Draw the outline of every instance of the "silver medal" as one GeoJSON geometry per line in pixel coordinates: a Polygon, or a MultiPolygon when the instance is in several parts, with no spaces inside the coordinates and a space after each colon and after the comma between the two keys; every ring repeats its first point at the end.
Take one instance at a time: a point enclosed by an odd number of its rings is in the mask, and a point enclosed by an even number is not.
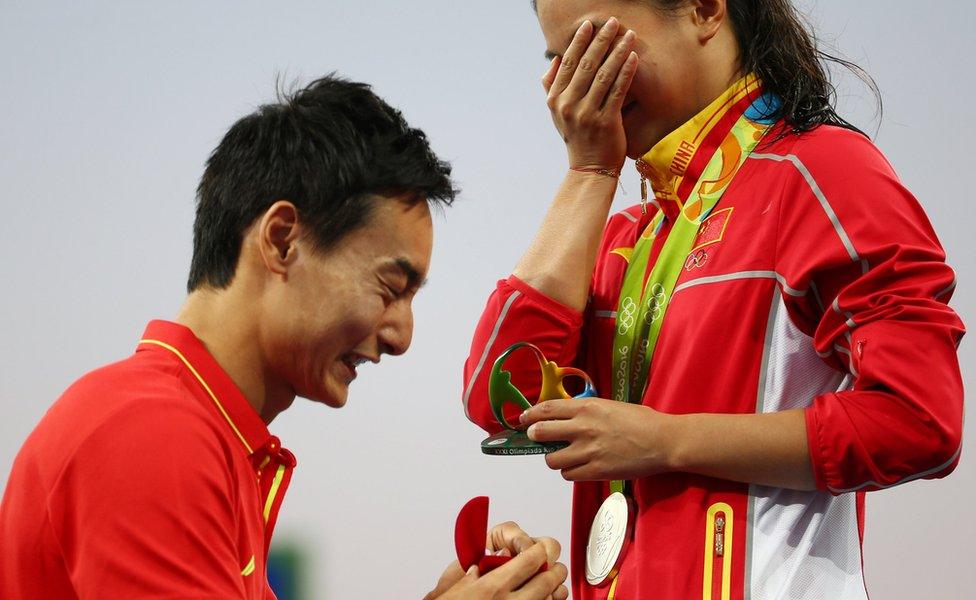
{"type": "Polygon", "coordinates": [[[599,586],[609,582],[616,576],[630,540],[630,523],[632,519],[631,505],[625,495],[619,492],[614,492],[608,496],[599,509],[592,524],[586,551],[586,577],[589,584],[599,586]]]}

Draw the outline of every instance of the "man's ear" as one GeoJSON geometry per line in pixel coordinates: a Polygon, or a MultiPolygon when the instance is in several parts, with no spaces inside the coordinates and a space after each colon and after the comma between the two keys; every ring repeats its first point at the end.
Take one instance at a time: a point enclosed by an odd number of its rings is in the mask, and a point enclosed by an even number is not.
{"type": "Polygon", "coordinates": [[[711,40],[718,32],[727,15],[727,11],[726,0],[696,0],[693,3],[694,10],[690,13],[695,25],[699,31],[699,39],[700,43],[704,44],[711,40]]]}
{"type": "Polygon", "coordinates": [[[260,253],[264,263],[269,270],[276,274],[285,275],[297,258],[298,251],[297,243],[300,233],[299,218],[297,208],[288,200],[277,200],[263,215],[257,225],[257,241],[260,253]]]}

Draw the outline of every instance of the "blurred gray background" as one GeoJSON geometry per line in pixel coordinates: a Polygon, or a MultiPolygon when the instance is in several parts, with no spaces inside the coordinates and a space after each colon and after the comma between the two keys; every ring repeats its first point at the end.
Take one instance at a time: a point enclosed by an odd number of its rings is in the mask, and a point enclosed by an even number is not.
{"type": "MultiPolygon", "coordinates": [[[[474,325],[495,280],[508,274],[533,233],[566,166],[564,149],[550,122],[538,80],[545,68],[543,41],[527,0],[484,1],[150,2],[0,2],[0,283],[0,481],[5,481],[18,447],[52,401],[81,373],[129,354],[149,318],[173,316],[181,304],[190,251],[195,186],[207,155],[233,121],[273,97],[276,77],[309,79],[333,70],[368,83],[429,134],[438,153],[452,161],[464,194],[437,222],[431,281],[416,301],[416,339],[408,355],[365,368],[341,412],[300,400],[271,427],[298,456],[299,465],[279,522],[275,541],[303,546],[311,556],[311,598],[421,598],[453,556],[453,522],[458,508],[473,495],[491,494],[491,521],[515,519],[531,532],[552,535],[568,545],[570,487],[539,458],[487,458],[479,453],[480,430],[466,421],[460,407],[460,372],[474,325]]],[[[933,220],[960,282],[952,303],[970,327],[976,327],[972,153],[965,144],[975,136],[970,103],[976,88],[973,72],[975,7],[969,1],[911,2],[906,0],[812,1],[800,2],[824,42],[873,73],[884,94],[885,114],[880,123],[867,88],[845,76],[839,86],[843,112],[872,135],[933,220]]],[[[965,598],[975,590],[976,462],[967,450],[957,471],[943,482],[918,482],[868,496],[864,570],[873,598],[965,598]]],[[[966,339],[959,352],[971,390],[976,343],[966,339]]],[[[628,169],[617,205],[635,202],[637,176],[628,169]]]]}

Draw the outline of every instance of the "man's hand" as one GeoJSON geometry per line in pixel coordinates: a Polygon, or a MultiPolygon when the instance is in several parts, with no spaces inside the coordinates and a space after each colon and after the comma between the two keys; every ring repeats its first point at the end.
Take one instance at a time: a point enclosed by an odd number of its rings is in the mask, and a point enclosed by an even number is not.
{"type": "Polygon", "coordinates": [[[626,480],[672,470],[671,451],[673,438],[669,425],[674,417],[654,410],[648,407],[599,398],[542,401],[524,413],[521,418],[523,425],[529,425],[528,436],[535,441],[566,441],[570,446],[546,455],[547,466],[560,471],[565,479],[573,481],[601,480],[626,480]]]}
{"type": "Polygon", "coordinates": [[[532,538],[514,522],[509,521],[493,527],[488,533],[487,551],[497,553],[507,551],[509,556],[516,556],[537,543],[541,544],[546,550],[548,566],[553,566],[557,561],[561,552],[561,547],[558,541],[550,537],[532,538]]]}
{"type": "Polygon", "coordinates": [[[499,599],[536,600],[566,600],[569,596],[568,588],[563,583],[569,574],[565,565],[557,562],[560,552],[560,544],[552,538],[531,538],[514,522],[506,522],[491,529],[488,535],[488,552],[516,557],[482,577],[475,566],[465,573],[456,561],[447,567],[434,590],[426,596],[424,600],[490,600],[499,599]],[[538,573],[539,569],[544,563],[550,566],[545,572],[538,573]]]}

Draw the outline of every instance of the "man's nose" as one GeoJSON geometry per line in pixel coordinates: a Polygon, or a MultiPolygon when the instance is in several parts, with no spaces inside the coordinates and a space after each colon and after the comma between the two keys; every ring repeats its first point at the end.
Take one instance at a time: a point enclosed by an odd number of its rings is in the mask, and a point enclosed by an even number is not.
{"type": "Polygon", "coordinates": [[[379,341],[383,352],[392,355],[400,355],[406,352],[412,342],[413,326],[413,316],[411,306],[407,303],[403,303],[402,307],[391,312],[387,321],[379,330],[379,341]]]}

